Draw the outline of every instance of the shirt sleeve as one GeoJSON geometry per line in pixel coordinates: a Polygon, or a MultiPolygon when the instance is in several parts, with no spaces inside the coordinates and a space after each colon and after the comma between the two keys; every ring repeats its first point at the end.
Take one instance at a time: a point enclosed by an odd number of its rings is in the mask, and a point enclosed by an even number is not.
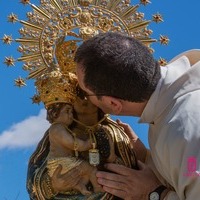
{"type": "Polygon", "coordinates": [[[180,200],[178,196],[174,190],[173,191],[172,185],[171,187],[169,183],[167,183],[167,182],[160,174],[156,168],[154,164],[152,159],[150,150],[148,149],[146,157],[145,164],[149,166],[153,171],[161,183],[166,186],[166,187],[170,189],[170,190],[167,194],[163,200],[180,200]]]}
{"type": "Polygon", "coordinates": [[[163,200],[180,200],[176,193],[177,192],[171,191],[169,191],[163,200]]]}
{"type": "Polygon", "coordinates": [[[165,186],[170,189],[172,189],[172,187],[167,182],[161,175],[158,171],[157,168],[156,168],[151,156],[151,152],[148,148],[147,152],[145,162],[146,165],[150,167],[161,183],[165,186]]]}

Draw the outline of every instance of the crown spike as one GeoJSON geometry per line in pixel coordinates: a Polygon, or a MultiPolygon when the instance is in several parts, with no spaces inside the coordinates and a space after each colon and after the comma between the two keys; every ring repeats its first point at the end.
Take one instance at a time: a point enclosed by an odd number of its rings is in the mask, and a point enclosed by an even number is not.
{"type": "Polygon", "coordinates": [[[41,67],[38,69],[34,70],[29,73],[29,75],[27,79],[33,79],[37,78],[43,74],[47,69],[46,67],[41,67]]]}
{"type": "Polygon", "coordinates": [[[69,5],[74,6],[76,6],[78,3],[78,1],[76,0],[69,0],[69,5]]]}
{"type": "Polygon", "coordinates": [[[100,4],[100,0],[94,0],[94,5],[98,6],[100,4]]]}
{"type": "Polygon", "coordinates": [[[31,6],[35,12],[36,11],[39,15],[40,14],[48,19],[50,19],[50,16],[43,10],[39,7],[38,7],[33,4],[31,4],[31,6]]]}
{"type": "Polygon", "coordinates": [[[110,0],[110,2],[107,7],[108,9],[112,11],[115,10],[118,5],[121,1],[122,0],[110,0]]]}
{"type": "Polygon", "coordinates": [[[38,30],[42,31],[44,29],[41,27],[28,22],[21,20],[20,19],[20,23],[24,25],[26,27],[28,27],[34,30],[38,30]]]}
{"type": "Polygon", "coordinates": [[[136,6],[131,6],[129,7],[124,11],[120,14],[120,16],[122,19],[126,19],[132,15],[136,12],[139,6],[140,5],[134,5],[136,6]]]}
{"type": "Polygon", "coordinates": [[[151,21],[142,21],[138,23],[136,23],[136,22],[128,26],[128,29],[131,31],[136,31],[147,27],[150,22],[151,21]]]}
{"type": "Polygon", "coordinates": [[[15,41],[22,44],[30,44],[28,43],[33,44],[39,44],[39,40],[37,39],[30,38],[32,39],[26,38],[18,38],[20,39],[16,39],[15,41]]]}
{"type": "Polygon", "coordinates": [[[144,44],[147,46],[149,46],[151,43],[156,42],[158,41],[156,39],[142,38],[136,38],[138,39],[144,44]]]}
{"type": "Polygon", "coordinates": [[[53,6],[60,11],[62,10],[62,8],[60,4],[59,4],[57,0],[50,0],[51,5],[53,6]]]}
{"type": "Polygon", "coordinates": [[[36,59],[40,59],[41,57],[40,53],[36,54],[34,54],[23,56],[17,59],[18,61],[22,61],[26,62],[31,61],[36,59]]]}

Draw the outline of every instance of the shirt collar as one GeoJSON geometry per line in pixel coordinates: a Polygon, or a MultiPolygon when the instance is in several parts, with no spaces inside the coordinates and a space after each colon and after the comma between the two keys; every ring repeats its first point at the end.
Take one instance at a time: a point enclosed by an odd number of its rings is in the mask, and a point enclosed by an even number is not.
{"type": "Polygon", "coordinates": [[[163,81],[166,75],[167,69],[166,67],[161,67],[161,77],[154,92],[153,93],[150,98],[144,109],[142,114],[139,120],[139,123],[148,123],[153,124],[153,120],[155,116],[155,111],[156,105],[159,95],[159,94],[161,87],[163,81]]]}
{"type": "MultiPolygon", "coordinates": [[[[178,58],[165,67],[161,67],[161,78],[159,81],[155,91],[154,92],[151,96],[140,118],[139,123],[148,123],[153,124],[156,116],[155,117],[156,113],[158,116],[157,109],[158,107],[164,109],[163,104],[165,107],[169,104],[169,99],[172,99],[177,92],[178,91],[172,88],[170,90],[172,92],[169,92],[169,87],[170,87],[172,83],[173,83],[189,69],[191,68],[190,63],[187,57],[185,56],[180,56],[182,57],[178,58]],[[163,90],[164,91],[168,90],[167,94],[163,94],[163,90]],[[162,99],[158,101],[158,98],[162,99]],[[159,104],[159,101],[162,103],[162,104],[159,104]],[[161,90],[162,87],[162,92],[161,90]]],[[[179,85],[184,84],[178,82],[179,85]]]]}

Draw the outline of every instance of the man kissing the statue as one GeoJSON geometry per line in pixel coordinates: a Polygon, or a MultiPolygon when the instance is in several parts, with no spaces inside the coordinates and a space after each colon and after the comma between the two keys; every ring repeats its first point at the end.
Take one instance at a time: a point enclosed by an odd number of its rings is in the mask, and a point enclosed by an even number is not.
{"type": "Polygon", "coordinates": [[[198,109],[200,106],[200,50],[191,50],[183,53],[175,58],[165,67],[160,67],[158,63],[153,57],[148,48],[136,39],[119,33],[113,33],[109,32],[100,34],[84,42],[78,49],[75,56],[75,60],[77,64],[77,74],[79,85],[93,103],[107,113],[140,117],[140,123],[149,123],[149,139],[150,151],[144,147],[138,137],[129,126],[119,121],[119,124],[123,127],[132,141],[136,151],[139,154],[145,155],[143,160],[139,164],[140,171],[133,170],[120,165],[112,164],[107,164],[106,167],[110,172],[97,172],[98,183],[102,185],[105,191],[127,200],[132,199],[144,200],[146,199],[155,200],[168,199],[172,200],[199,199],[200,171],[199,165],[195,164],[200,160],[200,152],[198,151],[200,143],[200,115],[198,109]],[[190,157],[192,156],[196,162],[190,168],[190,157]]]}

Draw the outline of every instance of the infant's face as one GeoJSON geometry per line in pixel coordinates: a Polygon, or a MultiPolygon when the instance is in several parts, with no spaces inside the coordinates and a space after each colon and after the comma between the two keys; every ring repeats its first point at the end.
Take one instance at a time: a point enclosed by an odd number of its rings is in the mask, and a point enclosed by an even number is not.
{"type": "Polygon", "coordinates": [[[62,119],[62,120],[65,124],[70,125],[73,121],[73,111],[72,106],[71,106],[67,104],[61,109],[60,113],[59,118],[62,119]]]}

